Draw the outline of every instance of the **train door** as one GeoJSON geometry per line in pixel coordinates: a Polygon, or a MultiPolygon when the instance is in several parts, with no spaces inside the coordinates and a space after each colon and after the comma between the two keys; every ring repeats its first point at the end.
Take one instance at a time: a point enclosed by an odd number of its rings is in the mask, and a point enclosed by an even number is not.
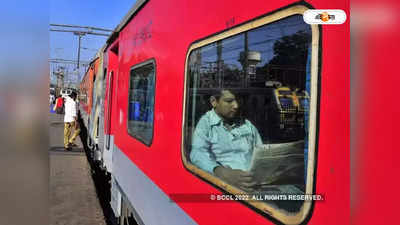
{"type": "Polygon", "coordinates": [[[107,82],[107,87],[105,95],[105,98],[107,102],[105,105],[104,116],[104,129],[105,133],[104,142],[104,148],[103,155],[104,165],[107,169],[108,172],[111,172],[112,164],[112,157],[114,138],[112,134],[111,133],[112,117],[113,97],[114,97],[113,93],[114,87],[113,89],[114,83],[114,70],[110,70],[107,82]]]}
{"type": "Polygon", "coordinates": [[[103,151],[102,152],[103,166],[106,168],[107,172],[112,172],[112,164],[114,145],[114,136],[113,127],[116,125],[114,124],[116,113],[115,115],[116,106],[117,88],[116,88],[118,77],[118,51],[119,47],[118,42],[115,42],[109,49],[105,51],[104,60],[104,65],[107,69],[104,74],[105,78],[105,85],[103,98],[104,104],[103,103],[104,118],[103,123],[104,141],[102,144],[103,151]]]}

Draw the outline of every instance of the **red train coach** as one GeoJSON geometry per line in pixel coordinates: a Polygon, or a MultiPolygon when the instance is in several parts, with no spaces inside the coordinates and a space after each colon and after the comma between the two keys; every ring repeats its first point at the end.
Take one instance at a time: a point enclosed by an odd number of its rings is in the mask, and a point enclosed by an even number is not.
{"type": "Polygon", "coordinates": [[[308,9],[341,9],[348,14],[349,1],[259,1],[180,1],[138,0],[108,40],[104,50],[104,81],[101,105],[103,109],[99,116],[102,127],[98,149],[101,153],[100,161],[111,176],[111,204],[114,214],[123,221],[133,218],[140,224],[325,224],[347,224],[349,218],[349,21],[339,25],[311,25],[304,22],[303,15],[308,9]]]}
{"type": "Polygon", "coordinates": [[[83,78],[82,79],[80,86],[80,97],[79,101],[86,114],[90,115],[92,107],[93,101],[93,97],[94,81],[95,81],[99,65],[99,59],[97,56],[90,64],[83,78]]]}

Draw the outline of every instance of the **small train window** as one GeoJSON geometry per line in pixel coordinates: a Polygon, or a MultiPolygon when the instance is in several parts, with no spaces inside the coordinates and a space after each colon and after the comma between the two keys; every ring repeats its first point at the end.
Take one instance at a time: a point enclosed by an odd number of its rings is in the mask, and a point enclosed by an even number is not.
{"type": "Polygon", "coordinates": [[[130,80],[128,112],[128,133],[140,141],[149,146],[151,145],[153,137],[153,124],[154,106],[155,84],[155,64],[153,59],[144,63],[135,66],[131,69],[130,76],[130,80]]]}
{"type": "Polygon", "coordinates": [[[311,202],[301,201],[285,201],[286,196],[312,194],[315,147],[318,82],[318,48],[319,32],[317,26],[310,26],[303,21],[302,13],[308,8],[298,5],[255,20],[193,44],[187,54],[185,81],[185,106],[183,132],[182,158],[186,168],[229,193],[236,194],[249,193],[246,203],[285,223],[299,223],[304,220],[311,207],[311,202]],[[259,196],[281,196],[280,201],[258,198],[254,199],[255,194],[259,196]]]}

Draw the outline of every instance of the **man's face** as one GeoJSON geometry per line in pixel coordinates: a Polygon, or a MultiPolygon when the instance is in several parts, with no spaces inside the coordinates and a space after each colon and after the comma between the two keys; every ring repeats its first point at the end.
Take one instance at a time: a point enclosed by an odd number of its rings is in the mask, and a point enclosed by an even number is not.
{"type": "Polygon", "coordinates": [[[218,100],[214,98],[211,99],[211,103],[215,109],[216,113],[224,119],[229,120],[235,118],[238,112],[239,105],[234,94],[227,90],[223,90],[221,96],[218,100]]]}

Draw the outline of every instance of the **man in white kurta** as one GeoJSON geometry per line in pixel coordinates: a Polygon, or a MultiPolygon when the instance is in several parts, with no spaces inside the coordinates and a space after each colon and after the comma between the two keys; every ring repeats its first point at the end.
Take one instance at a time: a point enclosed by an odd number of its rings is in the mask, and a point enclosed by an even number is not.
{"type": "Polygon", "coordinates": [[[76,98],[76,93],[72,92],[70,95],[65,98],[65,106],[64,127],[64,146],[65,150],[70,150],[72,146],[75,146],[74,142],[77,136],[79,135],[80,131],[79,125],[77,119],[77,108],[75,100],[76,98]],[[73,128],[74,130],[73,135],[72,132],[73,128]]]}

